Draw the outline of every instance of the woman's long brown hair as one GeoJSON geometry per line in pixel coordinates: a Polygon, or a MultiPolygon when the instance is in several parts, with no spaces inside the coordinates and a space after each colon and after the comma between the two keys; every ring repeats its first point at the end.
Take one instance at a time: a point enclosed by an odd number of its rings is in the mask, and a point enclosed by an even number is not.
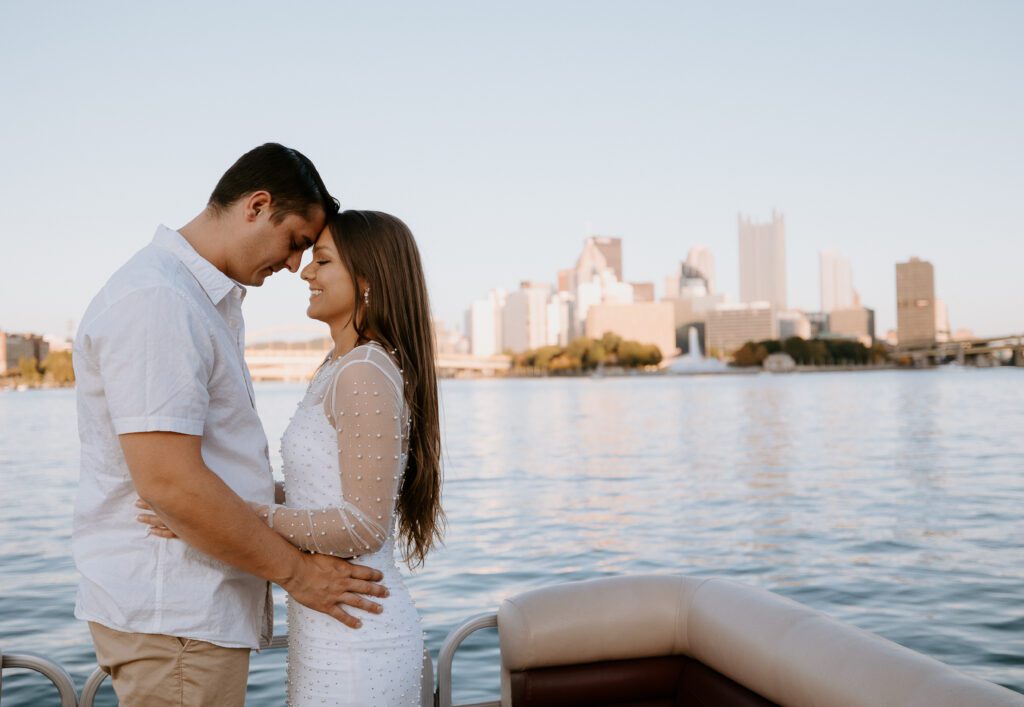
{"type": "Polygon", "coordinates": [[[347,210],[333,217],[328,223],[338,251],[356,285],[354,321],[360,341],[376,340],[389,352],[394,351],[405,382],[404,395],[411,417],[408,460],[398,497],[399,533],[403,541],[405,561],[412,567],[422,565],[432,545],[441,539],[445,521],[441,500],[441,441],[434,344],[427,290],[419,252],[411,231],[399,218],[380,212],[347,210]],[[365,303],[362,294],[364,286],[369,286],[369,306],[365,303]]]}

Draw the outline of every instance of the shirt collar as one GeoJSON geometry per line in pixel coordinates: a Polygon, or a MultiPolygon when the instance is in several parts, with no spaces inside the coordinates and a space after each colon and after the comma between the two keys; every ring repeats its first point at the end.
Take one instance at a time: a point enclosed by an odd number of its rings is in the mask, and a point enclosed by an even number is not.
{"type": "Polygon", "coordinates": [[[153,244],[168,251],[177,256],[190,271],[216,306],[230,292],[236,287],[239,291],[239,299],[244,299],[246,291],[243,286],[227,276],[199,254],[187,240],[178,232],[163,225],[159,225],[153,239],[153,244]]]}

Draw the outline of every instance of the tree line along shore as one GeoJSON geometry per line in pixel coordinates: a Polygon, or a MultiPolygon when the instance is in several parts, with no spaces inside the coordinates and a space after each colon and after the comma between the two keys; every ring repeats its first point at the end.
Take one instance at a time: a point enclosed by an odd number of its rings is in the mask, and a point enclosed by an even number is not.
{"type": "MultiPolygon", "coordinates": [[[[600,371],[661,372],[664,358],[659,346],[625,339],[609,331],[599,338],[580,337],[563,346],[557,345],[545,346],[518,353],[510,353],[510,367],[505,376],[570,376],[591,375],[600,371]]],[[[891,348],[878,341],[869,348],[859,341],[831,339],[804,339],[800,337],[792,337],[782,340],[766,340],[746,343],[735,352],[728,364],[734,369],[770,368],[770,357],[786,354],[798,370],[845,370],[865,368],[912,366],[912,361],[894,357],[891,348]]],[[[28,387],[33,388],[69,387],[75,385],[71,350],[50,352],[41,362],[34,358],[20,358],[17,367],[0,378],[0,388],[28,387]]]]}
{"type": "Polygon", "coordinates": [[[26,386],[32,388],[48,388],[69,387],[74,385],[75,378],[72,363],[72,354],[69,349],[59,351],[51,351],[41,362],[34,357],[19,358],[17,368],[8,371],[4,376],[0,377],[0,388],[6,388],[26,386]]]}
{"type": "MultiPolygon", "coordinates": [[[[589,375],[599,370],[620,369],[629,372],[660,372],[663,354],[656,345],[626,340],[614,333],[606,333],[600,338],[579,337],[565,346],[545,346],[519,353],[509,353],[512,363],[509,374],[513,376],[560,375],[589,375]]],[[[786,354],[798,369],[819,370],[826,369],[845,370],[872,367],[910,365],[912,361],[902,361],[894,359],[888,346],[880,342],[868,347],[859,341],[831,339],[818,339],[806,340],[800,337],[791,337],[786,339],[748,342],[735,352],[728,364],[732,369],[751,369],[766,366],[765,362],[774,354],[786,354]]],[[[712,352],[714,358],[725,359],[719,352],[712,352]]]]}

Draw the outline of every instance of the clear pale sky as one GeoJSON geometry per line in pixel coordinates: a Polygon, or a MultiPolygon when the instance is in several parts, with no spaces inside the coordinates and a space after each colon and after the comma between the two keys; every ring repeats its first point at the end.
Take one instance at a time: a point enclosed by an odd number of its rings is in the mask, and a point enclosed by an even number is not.
{"type": "MultiPolygon", "coordinates": [[[[345,207],[385,210],[406,219],[421,245],[436,314],[453,325],[471,301],[497,285],[512,290],[524,279],[554,281],[556,269],[573,265],[586,232],[623,237],[625,279],[655,282],[660,296],[665,274],[697,243],[713,249],[720,289],[738,298],[737,213],[768,219],[774,207],[786,216],[790,304],[812,311],[818,309],[818,251],[834,248],[849,257],[864,304],[876,309],[879,334],[895,325],[895,262],[917,255],[935,263],[938,295],[948,302],[952,325],[991,335],[1024,331],[1024,307],[1020,271],[1024,247],[1024,2],[664,2],[200,3],[0,3],[0,329],[63,334],[114,269],[149,241],[159,222],[178,228],[202,208],[217,178],[242,152],[265,141],[280,141],[307,153],[345,207]]],[[[299,338],[322,330],[304,318],[307,290],[295,276],[280,272],[245,303],[250,338],[299,338]]]]}

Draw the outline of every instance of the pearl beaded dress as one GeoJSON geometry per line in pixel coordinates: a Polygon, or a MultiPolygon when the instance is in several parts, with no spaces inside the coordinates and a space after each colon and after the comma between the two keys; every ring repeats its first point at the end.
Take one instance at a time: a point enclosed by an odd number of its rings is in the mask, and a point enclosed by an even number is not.
{"type": "Polygon", "coordinates": [[[380,345],[371,342],[327,363],[317,372],[282,438],[281,450],[286,491],[285,504],[269,507],[266,520],[275,531],[303,550],[343,557],[380,570],[391,595],[383,599],[373,598],[384,607],[380,615],[345,606],[345,610],[362,621],[360,629],[351,629],[335,619],[288,599],[288,704],[295,707],[330,705],[360,707],[420,705],[423,641],[418,613],[404,584],[394,554],[395,506],[408,454],[409,414],[404,398],[401,370],[380,345]]]}

